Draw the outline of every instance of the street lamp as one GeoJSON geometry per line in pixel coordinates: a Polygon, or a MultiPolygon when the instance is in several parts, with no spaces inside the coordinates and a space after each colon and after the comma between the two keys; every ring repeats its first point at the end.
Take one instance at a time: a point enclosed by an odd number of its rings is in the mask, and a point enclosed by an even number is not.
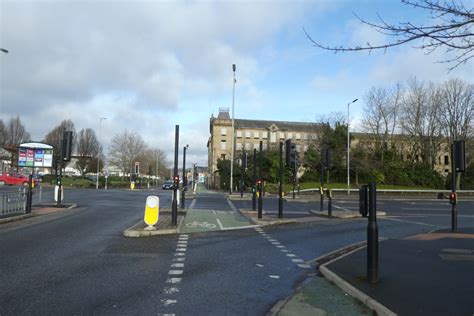
{"type": "Polygon", "coordinates": [[[185,195],[186,177],[185,169],[186,159],[186,151],[189,147],[188,143],[184,148],[183,146],[183,169],[182,182],[183,180],[182,189],[182,198],[181,209],[184,209],[185,207],[185,195]]]}
{"type": "Polygon", "coordinates": [[[235,80],[236,65],[234,64],[232,65],[233,73],[233,86],[232,107],[232,115],[231,119],[232,123],[231,134],[231,159],[230,180],[230,194],[232,194],[233,190],[233,171],[234,151],[234,112],[235,92],[235,88],[236,78],[235,80]]]}
{"type": "Polygon", "coordinates": [[[354,100],[348,103],[347,106],[347,193],[349,196],[350,192],[350,142],[349,123],[350,118],[349,115],[349,110],[350,104],[354,103],[358,101],[358,99],[354,99],[354,100]]]}
{"type": "Polygon", "coordinates": [[[99,145],[98,152],[97,169],[96,186],[96,190],[98,190],[99,186],[99,178],[100,160],[100,152],[101,144],[100,146],[101,136],[101,124],[102,120],[108,119],[107,118],[103,117],[100,118],[99,129],[99,145]]]}

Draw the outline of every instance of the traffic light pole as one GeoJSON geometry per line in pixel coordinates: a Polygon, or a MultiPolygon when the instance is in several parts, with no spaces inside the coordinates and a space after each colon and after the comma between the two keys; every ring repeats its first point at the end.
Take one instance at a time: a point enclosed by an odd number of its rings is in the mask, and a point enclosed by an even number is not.
{"type": "Polygon", "coordinates": [[[63,157],[64,147],[64,134],[63,137],[61,141],[60,160],[59,163],[59,177],[57,180],[58,189],[57,200],[57,206],[61,206],[62,202],[62,172],[64,156],[63,157]]]}
{"type": "Polygon", "coordinates": [[[372,181],[369,185],[369,218],[367,230],[367,278],[369,283],[373,284],[378,282],[378,229],[376,219],[376,214],[377,210],[376,205],[376,183],[372,181]]]}
{"type": "Polygon", "coordinates": [[[283,144],[284,143],[280,142],[279,147],[279,196],[278,213],[278,217],[281,218],[283,217],[283,200],[282,192],[283,172],[282,173],[283,166],[283,144]]]}
{"type": "Polygon", "coordinates": [[[183,165],[182,182],[183,180],[182,191],[181,206],[181,210],[185,208],[185,198],[186,180],[185,166],[186,162],[186,154],[187,146],[184,146],[183,149],[183,165]]]}
{"type": "Polygon", "coordinates": [[[264,142],[260,141],[259,148],[259,184],[260,182],[259,189],[258,208],[258,218],[260,219],[262,218],[263,206],[263,199],[262,194],[263,194],[262,190],[263,185],[262,172],[263,167],[262,166],[262,159],[263,143],[264,142]]]}
{"type": "Polygon", "coordinates": [[[256,209],[256,170],[256,159],[257,151],[254,147],[253,162],[253,181],[252,200],[252,208],[254,212],[256,209]]]}
{"type": "Polygon", "coordinates": [[[240,193],[242,199],[243,197],[243,182],[245,169],[246,163],[246,154],[244,153],[242,153],[241,157],[241,171],[240,188],[240,193]]]}
{"type": "MultiPolygon", "coordinates": [[[[456,175],[455,154],[455,147],[454,143],[452,144],[451,145],[451,154],[452,182],[452,193],[455,197],[456,191],[456,175]]],[[[451,202],[452,207],[451,212],[452,226],[451,228],[452,232],[456,232],[457,228],[457,212],[456,203],[452,201],[451,202]]]]}
{"type": "Polygon", "coordinates": [[[323,151],[321,148],[321,164],[320,183],[320,210],[322,213],[324,206],[324,194],[323,190],[324,180],[324,170],[323,155],[323,151]]]}
{"type": "MultiPolygon", "coordinates": [[[[177,198],[179,182],[177,186],[174,182],[173,189],[172,211],[172,226],[177,226],[177,198]]],[[[178,174],[178,158],[179,136],[179,125],[175,125],[175,145],[174,166],[174,175],[173,179],[175,179],[178,174]]]]}

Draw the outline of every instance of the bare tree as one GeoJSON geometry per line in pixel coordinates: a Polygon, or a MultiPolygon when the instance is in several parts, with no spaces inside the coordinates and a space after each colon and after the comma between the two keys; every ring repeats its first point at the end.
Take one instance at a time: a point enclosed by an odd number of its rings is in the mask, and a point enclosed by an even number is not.
{"type": "Polygon", "coordinates": [[[30,139],[30,134],[28,133],[23,125],[19,116],[15,117],[17,118],[11,118],[9,122],[8,121],[7,130],[8,135],[7,138],[7,143],[15,146],[23,142],[31,140],[30,139]]]}
{"type": "MultiPolygon", "coordinates": [[[[99,143],[96,136],[95,132],[90,128],[80,130],[77,139],[77,143],[76,158],[77,156],[76,166],[80,171],[83,176],[85,173],[93,171],[91,168],[92,162],[96,161],[99,154],[99,143]]],[[[97,166],[97,161],[94,166],[97,166]]]]}
{"type": "Polygon", "coordinates": [[[408,90],[403,102],[403,108],[401,122],[403,132],[407,134],[410,140],[412,152],[416,159],[417,156],[421,157],[423,161],[429,164],[433,168],[436,161],[436,155],[439,150],[442,140],[442,129],[438,118],[440,114],[440,102],[439,93],[433,83],[427,87],[413,78],[408,82],[408,90]]]}
{"type": "MultiPolygon", "coordinates": [[[[450,144],[451,143],[456,140],[466,140],[467,150],[466,164],[470,165],[474,159],[472,156],[473,149],[469,147],[472,146],[474,109],[474,85],[465,82],[459,79],[451,79],[444,84],[441,88],[442,109],[440,119],[450,144]]],[[[458,173],[456,180],[456,185],[459,189],[461,174],[458,173]]]]}
{"type": "MultiPolygon", "coordinates": [[[[446,53],[454,52],[454,57],[448,58],[439,62],[450,64],[449,71],[467,62],[474,57],[474,35],[472,28],[474,21],[474,16],[473,9],[465,7],[461,1],[455,0],[450,1],[428,0],[402,0],[402,4],[427,12],[432,22],[430,25],[418,24],[409,21],[392,24],[386,21],[379,15],[379,22],[370,22],[354,14],[360,22],[372,28],[378,32],[394,39],[382,45],[372,45],[368,42],[362,45],[357,45],[353,47],[337,46],[333,46],[322,44],[314,39],[304,30],[305,34],[316,47],[327,50],[338,52],[385,50],[394,46],[398,46],[417,41],[422,41],[415,47],[429,53],[439,49],[444,49],[446,53]]],[[[472,1],[467,2],[472,4],[472,1]]]]}
{"type": "Polygon", "coordinates": [[[57,171],[59,159],[60,161],[60,153],[62,146],[62,142],[64,131],[73,131],[73,146],[72,150],[74,153],[76,134],[74,124],[69,118],[68,120],[64,120],[57,126],[50,131],[45,137],[44,142],[53,146],[54,147],[53,158],[53,163],[57,171]]]}
{"type": "Polygon", "coordinates": [[[5,125],[2,119],[0,119],[0,146],[2,146],[6,144],[7,143],[8,133],[5,125]]]}
{"type": "MultiPolygon", "coordinates": [[[[398,119],[402,93],[401,85],[397,84],[392,91],[383,87],[374,87],[369,91],[365,97],[365,101],[364,116],[362,120],[364,131],[370,133],[375,139],[375,151],[383,152],[387,147],[390,142],[393,146],[393,136],[398,123],[398,119]]],[[[382,153],[381,157],[382,163],[384,159],[384,156],[382,153]]]]}
{"type": "Polygon", "coordinates": [[[121,170],[124,175],[130,174],[134,164],[144,153],[146,146],[141,136],[134,132],[130,132],[126,130],[121,133],[116,135],[112,140],[109,153],[110,157],[110,164],[117,166],[121,170]]]}

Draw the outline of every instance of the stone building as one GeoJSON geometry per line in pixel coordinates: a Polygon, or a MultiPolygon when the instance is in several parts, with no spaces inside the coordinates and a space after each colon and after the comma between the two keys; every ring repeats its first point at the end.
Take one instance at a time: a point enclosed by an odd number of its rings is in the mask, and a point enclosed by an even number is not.
{"type": "MultiPolygon", "coordinates": [[[[234,137],[234,159],[240,155],[244,150],[248,153],[252,153],[254,149],[259,150],[260,141],[262,141],[263,150],[272,149],[277,149],[279,142],[283,142],[287,139],[291,139],[296,145],[296,152],[303,152],[307,150],[309,143],[317,138],[318,132],[318,125],[314,123],[260,120],[234,119],[234,128],[235,132],[234,137]]],[[[210,117],[210,137],[207,144],[208,150],[209,185],[212,187],[218,187],[219,183],[219,177],[217,173],[217,165],[218,159],[222,160],[231,158],[232,121],[227,108],[221,108],[217,117],[210,117]]]]}

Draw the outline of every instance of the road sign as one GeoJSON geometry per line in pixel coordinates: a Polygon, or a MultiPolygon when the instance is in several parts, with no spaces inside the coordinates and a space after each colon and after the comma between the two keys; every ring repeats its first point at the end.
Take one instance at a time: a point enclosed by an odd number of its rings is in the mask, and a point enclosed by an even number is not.
{"type": "Polygon", "coordinates": [[[144,220],[148,227],[151,227],[157,223],[159,219],[159,197],[157,196],[148,196],[146,201],[146,205],[144,217],[144,220]]]}

